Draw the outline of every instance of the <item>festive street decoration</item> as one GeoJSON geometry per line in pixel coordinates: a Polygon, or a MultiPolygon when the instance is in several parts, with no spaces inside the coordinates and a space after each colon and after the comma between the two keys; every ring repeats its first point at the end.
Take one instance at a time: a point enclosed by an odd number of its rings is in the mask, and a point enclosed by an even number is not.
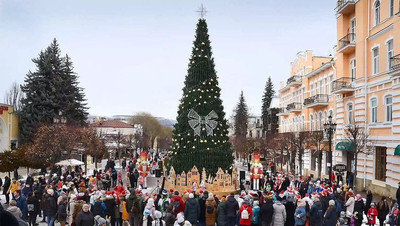
{"type": "Polygon", "coordinates": [[[260,180],[263,175],[262,166],[262,165],[260,162],[260,155],[258,154],[254,154],[254,159],[251,165],[251,176],[250,176],[252,180],[252,189],[255,190],[259,190],[260,186],[260,180]]]}
{"type": "Polygon", "coordinates": [[[148,156],[146,152],[142,151],[144,152],[141,152],[140,158],[138,162],[139,166],[138,167],[139,176],[138,180],[141,185],[143,188],[147,188],[147,177],[150,172],[150,168],[148,160],[148,156]]]}
{"type": "Polygon", "coordinates": [[[239,185],[238,176],[236,168],[233,169],[231,174],[226,171],[223,171],[220,167],[213,178],[212,174],[207,174],[205,169],[203,168],[201,175],[196,166],[192,166],[194,167],[186,173],[185,171],[177,175],[173,167],[169,170],[169,174],[168,174],[166,169],[164,167],[164,175],[169,175],[167,178],[165,182],[165,189],[172,189],[184,193],[189,190],[192,192],[202,192],[206,191],[221,195],[225,194],[239,190],[239,185]]]}
{"type": "MultiPolygon", "coordinates": [[[[177,174],[177,184],[182,185],[187,173],[196,165],[199,169],[205,169],[211,176],[215,176],[220,167],[223,172],[232,170],[233,159],[231,145],[229,141],[228,132],[229,127],[227,122],[220,97],[220,89],[218,83],[208,32],[207,24],[205,19],[199,19],[197,26],[195,39],[191,57],[189,61],[188,73],[185,79],[182,98],[179,103],[177,121],[172,140],[172,146],[170,154],[170,160],[168,164],[168,170],[172,167],[177,174]]],[[[190,184],[187,189],[191,189],[192,185],[190,184]]],[[[197,180],[197,186],[201,183],[197,180]]]]}

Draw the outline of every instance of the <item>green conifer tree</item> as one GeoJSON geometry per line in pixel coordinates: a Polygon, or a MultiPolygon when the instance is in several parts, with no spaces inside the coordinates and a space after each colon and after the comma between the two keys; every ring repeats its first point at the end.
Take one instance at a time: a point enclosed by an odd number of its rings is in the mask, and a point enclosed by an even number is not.
{"type": "Polygon", "coordinates": [[[246,138],[248,126],[248,108],[244,98],[243,92],[242,90],[240,97],[239,96],[239,101],[235,110],[234,122],[234,126],[235,130],[234,129],[234,134],[236,138],[246,138]]]}
{"type": "Polygon", "coordinates": [[[220,97],[220,89],[218,85],[218,78],[216,74],[214,61],[212,54],[207,25],[205,19],[199,19],[197,26],[195,39],[189,64],[188,71],[184,84],[183,93],[178,110],[177,123],[174,131],[172,145],[172,154],[170,164],[174,168],[177,173],[188,172],[195,165],[201,171],[204,167],[208,173],[215,174],[220,166],[224,170],[230,170],[233,162],[232,151],[228,136],[228,124],[225,115],[220,97]]]}
{"type": "Polygon", "coordinates": [[[275,92],[271,78],[272,77],[268,77],[268,79],[266,83],[264,92],[262,100],[262,112],[263,130],[263,137],[265,134],[265,132],[267,129],[268,110],[270,107],[275,92]]]}
{"type": "Polygon", "coordinates": [[[72,63],[68,56],[62,58],[60,49],[56,39],[54,39],[50,46],[40,52],[38,57],[32,60],[36,67],[36,71],[33,72],[29,71],[21,88],[25,95],[22,101],[23,106],[19,114],[20,118],[20,142],[25,143],[32,142],[33,136],[37,129],[44,124],[51,124],[55,118],[59,117],[60,111],[67,123],[73,125],[84,125],[87,117],[87,109],[82,88],[78,87],[77,75],[73,71],[72,63]]]}

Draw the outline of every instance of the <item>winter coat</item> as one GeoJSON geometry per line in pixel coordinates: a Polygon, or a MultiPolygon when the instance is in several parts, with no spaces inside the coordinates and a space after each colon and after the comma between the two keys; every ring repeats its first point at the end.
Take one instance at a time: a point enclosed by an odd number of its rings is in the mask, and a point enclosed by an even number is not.
{"type": "Polygon", "coordinates": [[[34,207],[34,211],[28,213],[37,214],[38,214],[40,210],[40,204],[38,198],[34,196],[33,196],[27,199],[27,205],[33,205],[34,207]]]}
{"type": "Polygon", "coordinates": [[[129,220],[129,214],[126,207],[127,204],[126,201],[123,201],[122,204],[122,220],[130,221],[129,220]]]}
{"type": "Polygon", "coordinates": [[[305,225],[306,221],[306,207],[304,206],[299,206],[301,207],[297,207],[295,211],[295,225],[298,226],[305,225]]]}
{"type": "Polygon", "coordinates": [[[272,199],[267,199],[265,203],[261,206],[260,213],[260,221],[262,222],[266,222],[268,226],[272,221],[272,218],[274,211],[272,199]]]}
{"type": "Polygon", "coordinates": [[[324,226],[336,226],[337,222],[336,206],[330,206],[327,210],[327,211],[324,216],[324,226]]]}
{"type": "Polygon", "coordinates": [[[354,197],[349,197],[346,203],[345,202],[346,212],[346,217],[349,218],[351,217],[354,212],[354,209],[355,201],[354,197]]]}
{"type": "Polygon", "coordinates": [[[200,217],[200,207],[199,203],[196,199],[192,198],[191,198],[189,199],[188,199],[185,205],[185,209],[184,213],[185,219],[189,221],[192,224],[196,224],[198,221],[200,217]]]}
{"type": "Polygon", "coordinates": [[[286,217],[286,213],[285,206],[279,201],[274,204],[273,205],[274,212],[273,215],[273,225],[285,225],[286,217]]]}
{"type": "Polygon", "coordinates": [[[94,217],[92,213],[90,211],[86,212],[81,211],[78,215],[75,222],[76,224],[76,226],[90,226],[94,225],[94,217]]]}
{"type": "Polygon", "coordinates": [[[18,199],[15,199],[17,203],[17,206],[21,211],[23,215],[23,219],[26,219],[28,213],[27,204],[25,196],[21,195],[18,199]]]}
{"type": "Polygon", "coordinates": [[[376,216],[378,216],[378,212],[376,208],[371,207],[368,211],[367,214],[368,223],[371,224],[375,225],[376,223],[376,216]]]}
{"type": "Polygon", "coordinates": [[[254,206],[253,209],[253,214],[251,218],[251,221],[252,225],[258,225],[259,223],[260,207],[258,206],[254,206]]]}
{"type": "Polygon", "coordinates": [[[381,203],[382,201],[380,203],[379,202],[377,206],[378,214],[378,218],[380,221],[384,221],[386,219],[386,215],[389,214],[390,210],[389,206],[387,202],[381,203]]]}
{"type": "Polygon", "coordinates": [[[354,213],[356,212],[358,213],[357,216],[356,222],[359,222],[358,226],[359,225],[363,224],[362,223],[363,217],[363,213],[365,208],[363,200],[361,200],[357,201],[359,200],[355,201],[354,209],[354,213]]]}
{"type": "Polygon", "coordinates": [[[176,218],[173,212],[169,212],[167,211],[165,218],[165,222],[167,226],[174,225],[176,218]]]}
{"type": "Polygon", "coordinates": [[[289,201],[284,204],[286,212],[286,216],[285,226],[293,226],[295,223],[295,218],[294,216],[296,208],[295,204],[293,202],[289,202],[289,201]]]}
{"type": "Polygon", "coordinates": [[[106,209],[105,214],[106,216],[110,216],[111,218],[115,218],[115,213],[116,203],[114,199],[113,198],[109,198],[104,201],[105,206],[106,204],[106,209]]]}
{"type": "Polygon", "coordinates": [[[372,192],[371,194],[367,194],[366,202],[365,207],[365,214],[367,215],[368,210],[370,209],[373,198],[372,192]]]}
{"type": "Polygon", "coordinates": [[[22,218],[22,213],[20,209],[16,206],[9,206],[7,209],[8,213],[9,212],[17,218],[22,218]]]}
{"type": "Polygon", "coordinates": [[[104,203],[104,202],[97,200],[96,200],[92,206],[91,209],[91,211],[95,217],[96,216],[98,215],[104,218],[105,216],[105,212],[107,208],[105,204],[104,203]]]}
{"type": "Polygon", "coordinates": [[[253,212],[252,208],[247,202],[243,202],[239,210],[240,222],[239,220],[240,225],[251,225],[251,217],[253,216],[253,212]],[[249,218],[247,219],[243,219],[241,215],[244,210],[247,210],[248,212],[249,218]]]}
{"type": "Polygon", "coordinates": [[[206,211],[205,212],[205,218],[206,226],[214,226],[216,221],[217,204],[216,203],[214,198],[209,198],[206,200],[205,207],[206,211]],[[213,213],[208,213],[207,210],[207,206],[209,206],[210,204],[213,208],[213,213]]]}
{"type": "Polygon", "coordinates": [[[57,198],[56,200],[55,196],[47,195],[45,199],[45,210],[46,216],[48,216],[55,217],[55,216],[57,212],[57,198]]]}
{"type": "Polygon", "coordinates": [[[11,184],[11,181],[12,180],[8,179],[4,181],[3,188],[3,195],[7,195],[6,194],[11,184]]]}
{"type": "Polygon", "coordinates": [[[174,204],[175,200],[176,201],[180,203],[179,205],[179,209],[175,210],[174,209],[175,215],[176,215],[181,212],[184,212],[185,210],[185,204],[183,200],[180,196],[175,196],[171,198],[171,204],[174,204]]]}
{"type": "Polygon", "coordinates": [[[60,222],[65,222],[67,218],[67,215],[66,204],[62,202],[62,203],[59,204],[57,214],[57,220],[60,222]]]}
{"type": "Polygon", "coordinates": [[[229,217],[236,217],[237,211],[239,210],[239,206],[237,201],[233,196],[229,196],[227,199],[226,204],[226,216],[229,217]]]}
{"type": "Polygon", "coordinates": [[[226,200],[225,202],[221,202],[218,204],[217,211],[217,225],[219,226],[223,226],[227,225],[227,221],[226,206],[226,200]]]}
{"type": "Polygon", "coordinates": [[[310,213],[310,222],[311,226],[320,226],[322,225],[322,221],[324,212],[323,213],[322,205],[320,201],[316,201],[318,202],[314,202],[311,208],[310,213]]]}
{"type": "Polygon", "coordinates": [[[199,221],[201,222],[205,222],[205,205],[206,199],[205,197],[201,197],[203,198],[199,199],[200,211],[200,217],[199,221]]]}

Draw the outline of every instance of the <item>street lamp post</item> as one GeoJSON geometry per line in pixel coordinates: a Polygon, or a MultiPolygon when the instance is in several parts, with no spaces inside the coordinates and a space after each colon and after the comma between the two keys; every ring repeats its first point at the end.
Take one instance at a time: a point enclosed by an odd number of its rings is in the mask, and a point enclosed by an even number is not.
{"type": "Polygon", "coordinates": [[[328,155],[329,163],[327,164],[329,168],[329,180],[331,180],[332,174],[332,136],[334,133],[336,129],[337,124],[332,122],[332,118],[331,114],[328,118],[328,119],[327,123],[324,123],[324,130],[328,138],[329,146],[329,150],[328,155]]]}

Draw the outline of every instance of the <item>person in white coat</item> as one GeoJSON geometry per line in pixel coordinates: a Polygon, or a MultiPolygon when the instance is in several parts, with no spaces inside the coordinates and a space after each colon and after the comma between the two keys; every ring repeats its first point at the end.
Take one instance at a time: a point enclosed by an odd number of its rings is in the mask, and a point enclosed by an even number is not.
{"type": "Polygon", "coordinates": [[[354,210],[355,201],[354,194],[353,192],[348,192],[348,196],[347,200],[345,204],[346,210],[346,216],[347,218],[351,218],[353,214],[354,210]]]}

